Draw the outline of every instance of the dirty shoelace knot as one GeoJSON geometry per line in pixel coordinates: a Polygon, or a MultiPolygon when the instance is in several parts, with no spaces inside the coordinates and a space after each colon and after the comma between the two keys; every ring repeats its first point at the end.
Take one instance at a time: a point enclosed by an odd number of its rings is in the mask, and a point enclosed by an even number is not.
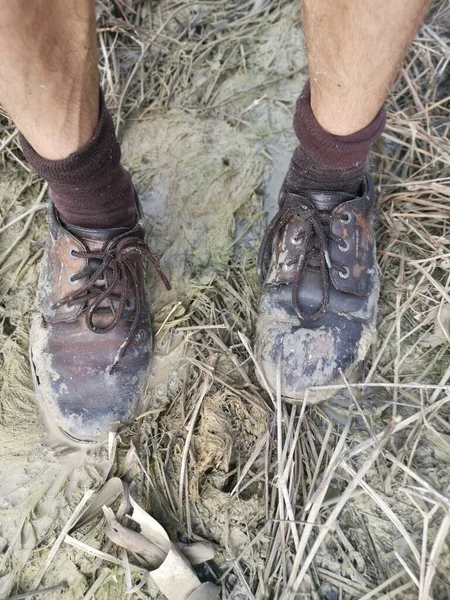
{"type": "Polygon", "coordinates": [[[151,262],[166,288],[170,290],[171,286],[157,259],[143,240],[135,236],[123,237],[102,251],[92,250],[81,251],[71,250],[72,255],[86,260],[86,267],[81,271],[71,276],[71,283],[87,278],[83,285],[71,294],[67,295],[51,307],[55,309],[65,305],[71,306],[77,301],[86,305],[85,314],[86,326],[95,333],[108,333],[118,324],[123,315],[126,308],[135,309],[131,327],[114,360],[113,367],[120,360],[136,333],[138,328],[142,312],[142,305],[137,272],[131,257],[138,255],[151,262]],[[94,324],[93,319],[96,314],[112,314],[113,318],[108,324],[101,326],[94,324]],[[134,294],[134,308],[130,300],[130,284],[134,294]],[[100,306],[104,301],[108,302],[109,306],[100,306]]]}
{"type": "Polygon", "coordinates": [[[302,237],[297,239],[297,243],[303,240],[303,244],[299,245],[299,255],[297,261],[288,265],[296,264],[294,274],[292,289],[292,305],[299,319],[317,320],[327,312],[329,305],[330,281],[330,271],[333,267],[344,277],[348,276],[348,271],[346,267],[331,262],[329,254],[329,242],[334,241],[341,247],[345,241],[331,232],[331,225],[333,220],[338,218],[345,220],[344,215],[334,215],[327,211],[321,211],[307,199],[291,193],[268,226],[260,247],[258,259],[258,273],[262,281],[265,276],[269,260],[272,254],[274,241],[285,226],[292,220],[297,220],[302,223],[304,230],[302,237]],[[317,311],[311,314],[305,314],[299,306],[299,287],[306,268],[319,273],[322,292],[322,301],[317,311]],[[319,266],[310,265],[311,258],[319,255],[319,266]]]}

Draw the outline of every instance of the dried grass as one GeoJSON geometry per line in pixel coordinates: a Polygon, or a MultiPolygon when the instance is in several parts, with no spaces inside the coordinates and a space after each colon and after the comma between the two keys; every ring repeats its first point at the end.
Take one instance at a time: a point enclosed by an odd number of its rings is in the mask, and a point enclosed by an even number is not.
{"type": "MultiPolygon", "coordinates": [[[[449,563],[450,493],[449,352],[450,333],[445,316],[450,307],[450,243],[448,233],[450,210],[450,115],[448,67],[450,60],[450,5],[444,0],[435,3],[410,52],[389,100],[387,131],[375,154],[375,181],[380,199],[379,254],[383,283],[379,320],[379,338],[366,364],[364,384],[342,384],[339,398],[323,407],[289,407],[279,397],[255,382],[256,360],[250,348],[258,295],[254,261],[242,252],[229,270],[195,283],[193,297],[183,299],[156,316],[157,340],[170,339],[176,332],[187,340],[181,380],[161,397],[149,391],[149,408],[118,441],[114,473],[134,479],[144,504],[174,537],[207,538],[216,542],[218,557],[201,575],[222,582],[224,599],[357,598],[361,600],[449,598],[450,594],[449,563]],[[132,435],[136,446],[138,468],[124,455],[132,435]]],[[[245,66],[245,54],[253,36],[278,19],[282,8],[291,2],[155,2],[151,7],[145,2],[98,2],[102,84],[119,129],[130,120],[178,106],[201,117],[213,114],[243,127],[242,114],[228,114],[229,100],[216,96],[221,82],[245,66]]],[[[0,350],[5,361],[2,385],[11,386],[19,370],[8,356],[25,355],[26,331],[20,307],[11,308],[16,281],[25,281],[32,290],[40,248],[29,244],[32,219],[39,219],[32,236],[44,226],[38,215],[43,202],[22,160],[14,126],[5,120],[0,139],[0,156],[7,170],[32,190],[23,194],[19,189],[1,208],[0,233],[9,234],[2,256],[10,276],[2,290],[0,350]]],[[[125,577],[98,561],[92,569],[92,587],[85,597],[112,597],[125,577]]],[[[102,545],[103,527],[96,527],[85,538],[65,537],[67,543],[122,565],[127,562],[102,545]]],[[[11,409],[2,405],[1,424],[6,430],[24,402],[16,396],[11,409]]],[[[274,71],[253,89],[241,91],[251,101],[278,78],[274,71]]],[[[126,586],[136,584],[128,571],[126,586]]],[[[54,559],[51,549],[41,560],[54,559]]],[[[133,597],[145,597],[139,589],[133,597]]]]}

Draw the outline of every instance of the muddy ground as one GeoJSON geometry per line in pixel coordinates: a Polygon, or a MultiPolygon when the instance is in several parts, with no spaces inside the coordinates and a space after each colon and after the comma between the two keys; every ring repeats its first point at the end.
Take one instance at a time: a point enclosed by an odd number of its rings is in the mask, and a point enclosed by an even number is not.
{"type": "MultiPolygon", "coordinates": [[[[216,559],[197,570],[201,580],[220,581],[224,600],[314,598],[338,599],[427,598],[426,576],[434,576],[433,599],[450,598],[448,528],[450,477],[450,433],[447,384],[449,369],[447,308],[450,304],[446,267],[449,169],[440,152],[439,140],[447,136],[440,104],[425,115],[398,86],[386,138],[375,151],[373,170],[380,195],[380,257],[384,286],[380,306],[379,338],[365,366],[364,376],[379,387],[366,388],[361,396],[342,396],[322,407],[302,410],[279,404],[257,383],[250,345],[259,290],[254,261],[266,218],[276,210],[276,197],[295,143],[291,125],[294,102],[307,76],[298,4],[291,2],[269,3],[265,13],[256,1],[241,29],[215,17],[215,28],[194,33],[208,40],[223,39],[192,72],[188,84],[177,88],[170,103],[144,102],[121,116],[120,129],[124,162],[130,170],[144,206],[149,241],[174,285],[170,294],[147,272],[156,339],[155,375],[149,380],[144,412],[107,447],[93,450],[61,447],[45,432],[34,401],[28,361],[28,336],[45,233],[45,188],[28,170],[15,144],[6,147],[0,181],[0,347],[1,373],[0,412],[0,599],[57,586],[36,598],[162,598],[150,582],[132,593],[123,569],[63,543],[43,573],[52,546],[87,489],[96,491],[113,475],[135,483],[141,505],[163,523],[174,541],[209,540],[215,544],[216,559]],[[314,550],[314,541],[369,455],[373,436],[391,426],[397,427],[339,513],[320,547],[314,550]],[[296,588],[290,581],[302,541],[306,544],[303,559],[312,551],[311,566],[296,588]],[[306,535],[308,515],[325,485],[327,492],[319,504],[312,531],[306,535]],[[407,259],[420,260],[435,256],[434,270],[413,270],[407,259]],[[402,144],[410,144],[413,130],[420,153],[402,151],[402,144]],[[185,472],[181,464],[188,431],[192,433],[185,472]],[[344,432],[345,444],[336,464],[332,456],[344,432]],[[418,226],[406,213],[423,210],[418,226]],[[405,112],[400,103],[406,99],[411,105],[405,112]],[[423,129],[430,139],[419,138],[423,129]]],[[[105,521],[100,518],[72,534],[87,545],[121,556],[105,536],[105,521]]],[[[191,14],[213,19],[210,4],[197,4],[191,14]]],[[[155,49],[151,46],[143,53],[142,66],[153,64],[155,49]]],[[[142,8],[141,26],[157,27],[142,8]]],[[[436,95],[422,101],[432,107],[441,100],[436,95]]],[[[107,99],[117,111],[117,96],[107,94],[107,99]]],[[[133,586],[144,579],[134,574],[133,586]]]]}

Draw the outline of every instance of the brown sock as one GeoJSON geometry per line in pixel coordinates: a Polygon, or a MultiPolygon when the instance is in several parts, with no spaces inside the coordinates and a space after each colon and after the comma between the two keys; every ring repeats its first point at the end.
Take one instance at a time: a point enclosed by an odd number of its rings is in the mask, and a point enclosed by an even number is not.
{"type": "Polygon", "coordinates": [[[21,134],[20,139],[24,155],[30,164],[49,184],[50,195],[63,222],[81,227],[102,229],[122,226],[131,227],[135,225],[137,218],[135,192],[130,175],[120,163],[121,153],[120,146],[115,134],[113,121],[104,101],[103,95],[100,93],[100,105],[99,120],[95,134],[85,147],[61,160],[49,160],[40,156],[21,134]]]}
{"type": "Polygon", "coordinates": [[[381,134],[384,128],[386,117],[385,111],[383,107],[373,121],[363,129],[350,135],[342,136],[333,135],[322,128],[316,119],[312,111],[310,101],[310,87],[308,82],[297,102],[294,120],[294,129],[300,144],[294,152],[286,178],[286,184],[289,191],[296,193],[306,190],[342,191],[353,195],[357,194],[366,171],[368,154],[372,144],[381,134]]]}

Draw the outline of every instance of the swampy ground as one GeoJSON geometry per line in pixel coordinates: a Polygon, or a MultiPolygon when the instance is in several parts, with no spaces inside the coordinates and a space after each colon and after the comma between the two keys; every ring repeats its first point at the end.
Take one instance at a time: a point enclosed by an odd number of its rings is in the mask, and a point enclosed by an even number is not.
{"type": "Polygon", "coordinates": [[[258,384],[252,343],[259,289],[254,261],[266,220],[275,210],[278,190],[296,142],[291,128],[295,101],[307,76],[299,8],[296,0],[208,1],[138,0],[102,1],[96,5],[102,85],[123,143],[123,160],[132,174],[147,216],[148,238],[174,285],[168,294],[148,271],[148,287],[154,315],[155,373],[149,382],[142,414],[104,447],[92,450],[56,445],[44,430],[34,401],[28,359],[28,335],[45,235],[46,188],[24,162],[14,125],[1,115],[0,246],[0,598],[110,599],[162,597],[142,573],[129,573],[120,550],[105,537],[105,520],[100,517],[54,545],[88,489],[96,492],[114,475],[133,483],[140,504],[165,526],[173,541],[213,541],[216,557],[198,571],[200,579],[219,582],[223,599],[429,599],[450,599],[450,405],[450,141],[450,4],[445,0],[435,2],[409,53],[388,102],[388,125],[373,153],[371,167],[379,199],[378,247],[382,282],[377,340],[363,368],[363,386],[350,388],[323,406],[291,407],[258,384]],[[98,549],[119,559],[115,565],[92,554],[98,549]]]}

